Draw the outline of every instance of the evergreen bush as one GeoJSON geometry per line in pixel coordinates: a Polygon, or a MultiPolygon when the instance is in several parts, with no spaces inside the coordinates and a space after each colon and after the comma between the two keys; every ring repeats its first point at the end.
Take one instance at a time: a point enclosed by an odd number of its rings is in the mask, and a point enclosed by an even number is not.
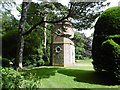
{"type": "Polygon", "coordinates": [[[111,71],[117,74],[116,77],[120,79],[120,7],[113,7],[108,9],[99,17],[99,18],[97,22],[96,22],[94,35],[92,47],[92,51],[93,63],[95,70],[100,71],[104,70],[111,71]]]}

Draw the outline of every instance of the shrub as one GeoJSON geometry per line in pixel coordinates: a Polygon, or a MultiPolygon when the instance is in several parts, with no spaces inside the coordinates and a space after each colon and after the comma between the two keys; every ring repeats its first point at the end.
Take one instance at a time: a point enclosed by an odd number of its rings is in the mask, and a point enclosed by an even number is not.
{"type": "Polygon", "coordinates": [[[93,47],[92,50],[92,55],[94,60],[96,61],[96,60],[101,62],[100,55],[102,54],[101,47],[102,43],[106,40],[108,39],[104,38],[110,35],[117,35],[115,34],[119,35],[120,33],[120,29],[119,31],[120,25],[120,7],[112,7],[114,8],[110,8],[105,11],[99,18],[97,22],[96,22],[94,35],[92,47],[93,47]]]}
{"type": "Polygon", "coordinates": [[[111,69],[113,73],[114,72],[116,77],[117,77],[118,80],[120,80],[120,42],[117,40],[120,40],[120,35],[113,35],[108,37],[109,39],[103,42],[102,45],[102,51],[106,53],[103,54],[103,58],[100,58],[105,62],[109,62],[108,64],[109,64],[108,66],[107,63],[106,64],[107,70],[111,71],[111,69]]]}
{"type": "MultiPolygon", "coordinates": [[[[101,51],[106,53],[102,54],[101,60],[105,62],[109,62],[107,63],[106,64],[106,68],[108,66],[109,71],[110,70],[115,70],[113,69],[117,66],[115,64],[116,60],[120,60],[120,44],[116,43],[115,40],[116,38],[112,38],[114,39],[109,39],[103,42],[102,45],[101,49],[103,50],[101,51]],[[109,65],[107,65],[108,63],[109,65]]],[[[120,36],[119,38],[117,37],[117,39],[120,39],[120,36]]]]}
{"type": "Polygon", "coordinates": [[[18,86],[19,88],[19,81],[20,83],[23,79],[23,75],[22,77],[21,74],[13,69],[14,68],[2,68],[2,87],[7,88],[16,88],[18,86]]]}
{"type": "Polygon", "coordinates": [[[21,73],[17,71],[12,68],[4,68],[0,67],[1,70],[2,68],[1,72],[2,70],[2,84],[1,84],[3,88],[40,88],[40,81],[39,80],[34,78],[34,76],[30,75],[29,76],[31,77],[27,78],[21,74],[19,74],[21,73]]]}
{"type": "Polygon", "coordinates": [[[10,67],[10,60],[6,58],[0,58],[0,59],[2,62],[2,66],[5,67],[10,67]]]}
{"type": "Polygon", "coordinates": [[[99,18],[97,22],[96,22],[94,35],[92,47],[92,54],[94,67],[96,70],[100,70],[104,69],[108,71],[111,71],[118,74],[117,77],[119,76],[120,79],[120,7],[113,7],[108,9],[99,17],[99,18]]]}

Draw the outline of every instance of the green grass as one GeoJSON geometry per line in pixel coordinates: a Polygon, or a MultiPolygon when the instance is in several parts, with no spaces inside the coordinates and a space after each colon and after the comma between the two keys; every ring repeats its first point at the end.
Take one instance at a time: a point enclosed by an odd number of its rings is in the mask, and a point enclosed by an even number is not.
{"type": "MultiPolygon", "coordinates": [[[[47,66],[43,66],[41,67],[33,68],[33,69],[21,71],[27,76],[25,77],[30,77],[31,74],[41,82],[40,84],[40,88],[118,88],[118,86],[114,79],[112,79],[110,74],[105,72],[104,72],[100,74],[98,74],[94,71],[92,66],[79,66],[65,67],[61,67],[47,66]]],[[[84,60],[80,61],[83,64],[88,64],[86,65],[90,64],[91,61],[90,60],[86,61],[82,61],[84,60]]]]}
{"type": "Polygon", "coordinates": [[[94,61],[92,59],[88,59],[86,60],[76,60],[76,63],[81,64],[87,64],[92,65],[92,61],[94,61]]]}

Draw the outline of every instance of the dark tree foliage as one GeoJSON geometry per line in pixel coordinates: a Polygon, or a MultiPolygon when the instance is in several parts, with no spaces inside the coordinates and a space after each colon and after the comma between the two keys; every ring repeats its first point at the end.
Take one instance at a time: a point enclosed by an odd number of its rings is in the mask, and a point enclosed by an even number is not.
{"type": "Polygon", "coordinates": [[[116,76],[118,79],[119,81],[120,79],[120,7],[113,7],[108,9],[99,17],[99,18],[95,26],[95,30],[94,35],[93,42],[92,46],[93,45],[92,51],[93,61],[94,59],[93,64],[96,70],[98,70],[102,71],[102,69],[103,69],[114,72],[116,76]]]}
{"type": "Polygon", "coordinates": [[[75,56],[76,60],[88,58],[91,58],[91,52],[92,44],[91,46],[92,42],[92,39],[90,37],[86,37],[83,33],[77,32],[75,32],[74,36],[74,40],[73,38],[75,45],[75,56]]]}
{"type": "Polygon", "coordinates": [[[84,46],[86,41],[84,38],[84,35],[78,32],[75,32],[74,37],[75,51],[75,59],[77,60],[85,58],[84,57],[85,50],[84,46]]]}
{"type": "Polygon", "coordinates": [[[49,21],[55,21],[59,20],[64,17],[69,13],[66,11],[68,8],[59,3],[54,2],[46,3],[39,3],[41,4],[32,2],[28,10],[27,18],[27,22],[32,25],[34,25],[38,23],[40,21],[46,16],[47,17],[46,20],[49,21]]]}
{"type": "Polygon", "coordinates": [[[92,38],[91,37],[87,37],[85,36],[84,38],[86,41],[84,45],[85,50],[84,57],[86,57],[91,58],[92,54],[91,55],[92,51],[91,53],[92,47],[92,38]]]}

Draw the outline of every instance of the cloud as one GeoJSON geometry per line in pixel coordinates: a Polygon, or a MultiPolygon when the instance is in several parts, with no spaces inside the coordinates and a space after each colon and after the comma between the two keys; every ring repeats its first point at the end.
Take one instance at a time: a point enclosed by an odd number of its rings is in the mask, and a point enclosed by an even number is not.
{"type": "Polygon", "coordinates": [[[57,1],[63,5],[68,6],[68,4],[70,0],[59,0],[57,1]]]}
{"type": "Polygon", "coordinates": [[[120,2],[120,0],[107,0],[107,2],[111,2],[109,6],[110,7],[118,6],[118,2],[120,2]]]}

